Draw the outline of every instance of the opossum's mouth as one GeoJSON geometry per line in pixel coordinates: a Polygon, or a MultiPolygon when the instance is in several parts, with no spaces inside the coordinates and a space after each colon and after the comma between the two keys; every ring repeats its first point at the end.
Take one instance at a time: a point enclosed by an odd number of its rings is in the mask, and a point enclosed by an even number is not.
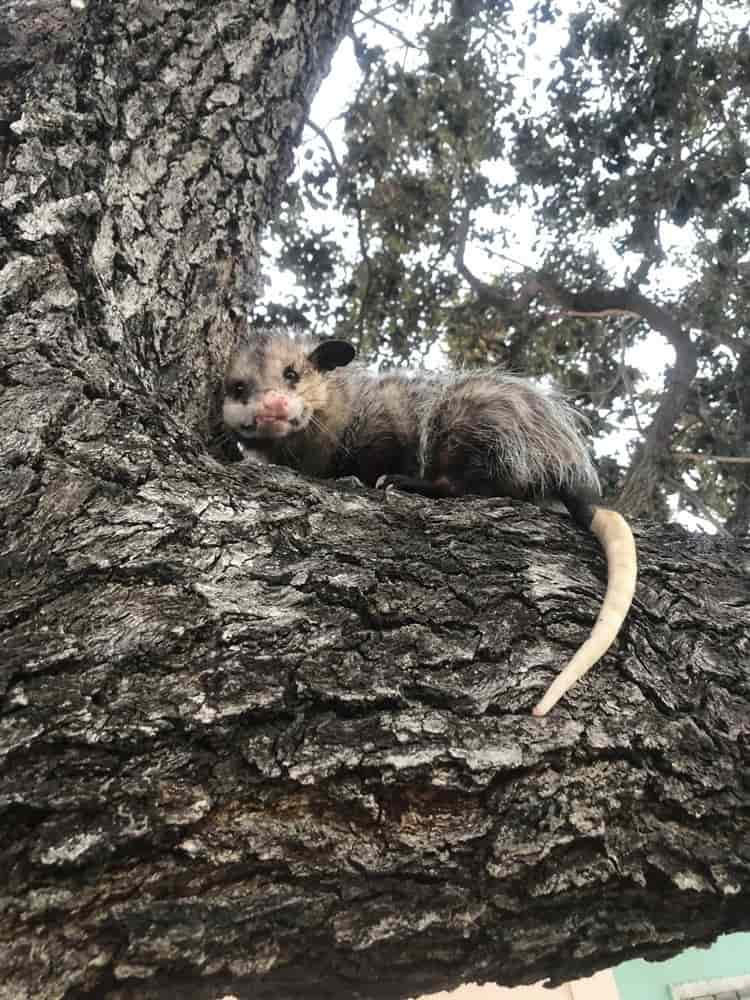
{"type": "Polygon", "coordinates": [[[269,439],[281,439],[300,429],[301,421],[297,418],[290,419],[266,416],[257,416],[252,424],[244,424],[237,428],[237,433],[245,440],[269,439]]]}

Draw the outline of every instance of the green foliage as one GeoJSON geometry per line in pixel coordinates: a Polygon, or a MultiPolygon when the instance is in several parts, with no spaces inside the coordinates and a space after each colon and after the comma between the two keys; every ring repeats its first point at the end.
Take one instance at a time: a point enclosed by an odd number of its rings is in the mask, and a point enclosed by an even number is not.
{"type": "Polygon", "coordinates": [[[664,490],[681,492],[681,502],[725,521],[750,485],[744,466],[679,460],[678,451],[718,456],[750,455],[750,358],[746,346],[750,293],[750,49],[745,0],[633,0],[588,2],[404,1],[363,8],[351,36],[360,76],[329,136],[317,126],[306,134],[301,163],[275,226],[276,266],[293,273],[299,291],[285,303],[267,302],[259,315],[350,338],[369,356],[400,364],[439,342],[455,363],[501,364],[535,375],[552,375],[565,386],[601,433],[625,423],[635,432],[635,458],[650,446],[644,436],[670,385],[646,396],[649,362],[633,365],[628,354],[650,334],[646,321],[628,315],[577,316],[544,290],[556,287],[581,295],[593,289],[633,289],[667,308],[698,349],[698,374],[659,458],[665,480],[645,506],[655,516],[664,510],[664,490]],[[465,251],[465,263],[485,284],[469,283],[457,264],[465,251]]]}

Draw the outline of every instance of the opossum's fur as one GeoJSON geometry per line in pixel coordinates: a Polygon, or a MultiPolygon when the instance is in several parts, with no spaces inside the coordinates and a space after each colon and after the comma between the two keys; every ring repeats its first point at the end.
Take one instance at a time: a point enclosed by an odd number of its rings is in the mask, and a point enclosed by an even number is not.
{"type": "Polygon", "coordinates": [[[581,431],[585,423],[556,388],[543,388],[526,379],[494,370],[377,375],[349,362],[355,353],[350,345],[276,330],[251,337],[238,348],[225,378],[224,422],[252,457],[290,466],[307,474],[323,477],[355,475],[368,485],[389,485],[430,496],[454,496],[466,493],[533,499],[559,498],[576,520],[599,538],[607,556],[609,585],[593,632],[533,711],[541,716],[600,658],[615,638],[630,605],[635,584],[636,559],[632,533],[620,514],[590,504],[599,494],[599,482],[581,431]]]}
{"type": "Polygon", "coordinates": [[[253,447],[266,451],[270,460],[321,477],[357,474],[367,485],[374,485],[381,474],[405,473],[427,478],[440,471],[436,466],[442,453],[456,448],[471,452],[485,479],[500,482],[513,496],[555,495],[563,488],[598,496],[599,482],[581,433],[582,419],[556,389],[540,387],[523,378],[497,371],[391,373],[376,375],[356,365],[321,373],[306,361],[319,342],[308,336],[280,332],[263,334],[243,344],[233,358],[226,380],[228,386],[243,381],[249,400],[257,389],[282,388],[284,368],[296,364],[302,377],[295,390],[308,404],[313,420],[299,432],[279,440],[266,441],[240,420],[248,404],[225,403],[225,424],[253,447]],[[398,468],[381,466],[383,457],[397,461],[398,468]]]}
{"type": "Polygon", "coordinates": [[[470,447],[478,451],[477,458],[492,481],[501,482],[515,492],[538,496],[557,492],[562,488],[599,493],[599,481],[581,434],[582,419],[555,388],[542,388],[520,377],[497,371],[478,371],[419,376],[421,403],[419,410],[420,430],[420,475],[429,479],[437,455],[443,447],[470,447]]]}

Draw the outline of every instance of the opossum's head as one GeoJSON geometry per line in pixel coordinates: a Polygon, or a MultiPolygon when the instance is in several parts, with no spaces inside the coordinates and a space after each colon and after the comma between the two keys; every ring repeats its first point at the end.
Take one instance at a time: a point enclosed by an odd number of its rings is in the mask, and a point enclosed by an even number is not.
{"type": "Polygon", "coordinates": [[[324,411],[329,403],[330,388],[327,374],[337,368],[348,364],[356,354],[353,346],[345,341],[333,340],[317,342],[307,337],[294,337],[286,332],[256,333],[238,349],[231,362],[224,383],[223,419],[226,427],[251,443],[278,440],[305,430],[318,412],[324,411]]]}

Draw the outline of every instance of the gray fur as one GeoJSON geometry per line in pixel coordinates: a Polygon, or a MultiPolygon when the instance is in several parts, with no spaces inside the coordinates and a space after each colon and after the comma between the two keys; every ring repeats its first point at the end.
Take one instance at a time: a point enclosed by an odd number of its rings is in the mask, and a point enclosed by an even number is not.
{"type": "Polygon", "coordinates": [[[466,372],[453,372],[424,378],[420,436],[420,467],[423,476],[427,475],[429,462],[438,445],[440,434],[449,432],[462,439],[470,439],[485,450],[490,478],[512,483],[519,492],[541,496],[566,488],[599,494],[599,481],[582,433],[585,423],[556,387],[546,389],[528,379],[497,370],[485,369],[466,372]]]}

